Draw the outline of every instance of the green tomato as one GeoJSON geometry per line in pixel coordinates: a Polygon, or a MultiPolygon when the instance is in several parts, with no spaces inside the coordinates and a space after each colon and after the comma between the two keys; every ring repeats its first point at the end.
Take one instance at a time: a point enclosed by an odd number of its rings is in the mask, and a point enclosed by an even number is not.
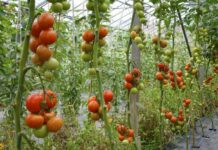
{"type": "Polygon", "coordinates": [[[181,126],[177,125],[176,128],[176,130],[181,130],[182,129],[181,126]]]}
{"type": "Polygon", "coordinates": [[[92,10],[93,12],[94,8],[94,3],[90,1],[88,1],[87,5],[86,3],[86,7],[88,10],[92,10]]]}
{"type": "Polygon", "coordinates": [[[140,2],[136,2],[134,6],[135,9],[138,10],[143,10],[143,7],[141,3],[140,2]]]}
{"type": "Polygon", "coordinates": [[[184,125],[184,121],[178,121],[178,125],[183,126],[184,125]]]}
{"type": "Polygon", "coordinates": [[[46,0],[51,3],[55,3],[57,1],[55,0],[46,0]]]}
{"type": "Polygon", "coordinates": [[[140,44],[137,45],[137,46],[141,51],[144,47],[144,45],[140,43],[140,44]]]}
{"type": "Polygon", "coordinates": [[[121,142],[124,144],[129,144],[129,141],[126,139],[121,142]]]}
{"type": "Polygon", "coordinates": [[[97,61],[99,62],[97,63],[101,65],[102,64],[104,60],[103,57],[100,56],[97,61]]]}
{"type": "Polygon", "coordinates": [[[164,53],[166,56],[171,57],[172,55],[172,51],[170,50],[166,50],[164,53]]]}
{"type": "Polygon", "coordinates": [[[44,72],[44,76],[47,80],[51,80],[53,77],[53,73],[50,71],[46,71],[44,72]]]}
{"type": "Polygon", "coordinates": [[[142,41],[141,37],[137,36],[138,37],[135,37],[134,41],[138,44],[142,43],[142,41]]]}
{"type": "Polygon", "coordinates": [[[106,1],[104,0],[98,0],[99,3],[104,3],[106,1]]]}
{"type": "Polygon", "coordinates": [[[108,10],[108,6],[107,3],[102,3],[99,8],[99,11],[102,12],[106,12],[108,10]]]}
{"type": "Polygon", "coordinates": [[[59,13],[63,10],[63,6],[62,3],[58,2],[57,2],[53,4],[52,4],[51,8],[53,12],[58,13],[59,13]]]}
{"type": "Polygon", "coordinates": [[[91,54],[85,53],[83,53],[82,56],[81,56],[83,61],[88,62],[92,60],[92,58],[91,54]]]}
{"type": "Polygon", "coordinates": [[[59,63],[55,58],[51,57],[49,60],[44,63],[42,67],[47,70],[54,70],[58,68],[59,64],[59,63]]]}
{"type": "Polygon", "coordinates": [[[138,89],[136,87],[132,87],[134,88],[131,88],[130,93],[133,94],[137,94],[138,93],[138,89]]]}
{"type": "Polygon", "coordinates": [[[45,138],[48,134],[47,126],[45,125],[42,126],[42,127],[35,129],[33,129],[33,133],[35,137],[40,138],[45,138]]]}
{"type": "Polygon", "coordinates": [[[69,10],[71,6],[71,4],[69,2],[65,1],[63,3],[62,1],[63,9],[64,10],[69,10]]]}
{"type": "Polygon", "coordinates": [[[143,90],[144,88],[144,84],[142,83],[138,83],[140,84],[136,87],[140,90],[143,90]]]}
{"type": "Polygon", "coordinates": [[[96,68],[89,68],[88,70],[88,74],[91,76],[95,76],[96,74],[96,68]]]}
{"type": "Polygon", "coordinates": [[[145,17],[144,16],[144,12],[141,10],[136,12],[138,17],[141,18],[145,17]]]}
{"type": "Polygon", "coordinates": [[[142,17],[144,18],[140,18],[140,22],[143,24],[146,24],[147,22],[146,18],[142,17]]]}
{"type": "Polygon", "coordinates": [[[136,33],[140,32],[141,28],[141,26],[140,25],[136,25],[133,27],[133,31],[138,32],[136,33]]]}

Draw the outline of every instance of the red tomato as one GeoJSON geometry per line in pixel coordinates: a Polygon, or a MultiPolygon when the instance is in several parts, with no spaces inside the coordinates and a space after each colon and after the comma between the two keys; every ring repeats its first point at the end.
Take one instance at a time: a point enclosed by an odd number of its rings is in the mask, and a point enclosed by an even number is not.
{"type": "Polygon", "coordinates": [[[125,134],[127,129],[126,128],[124,125],[119,125],[121,124],[117,125],[117,130],[119,134],[124,135],[125,134]]]}
{"type": "Polygon", "coordinates": [[[98,102],[96,101],[92,101],[88,103],[88,109],[90,112],[97,113],[100,106],[98,102]]]}
{"type": "Polygon", "coordinates": [[[53,44],[57,39],[57,33],[51,28],[41,31],[41,32],[39,36],[41,43],[45,44],[45,45],[49,44],[53,44]]]}
{"type": "Polygon", "coordinates": [[[111,101],[112,101],[113,97],[113,92],[110,90],[105,90],[103,94],[104,100],[106,104],[111,101]]]}
{"type": "Polygon", "coordinates": [[[178,77],[178,75],[176,79],[178,84],[181,82],[183,82],[183,78],[182,77],[178,77]]]}
{"type": "Polygon", "coordinates": [[[26,124],[31,128],[39,128],[43,125],[44,121],[44,120],[43,116],[39,115],[31,114],[31,113],[27,115],[25,119],[26,124]]]}
{"type": "Polygon", "coordinates": [[[134,68],[132,72],[132,74],[136,76],[136,77],[140,77],[141,75],[141,73],[139,69],[138,68],[134,68]]]}
{"type": "Polygon", "coordinates": [[[188,106],[191,102],[191,100],[190,99],[186,99],[185,102],[186,105],[188,106]]]}
{"type": "Polygon", "coordinates": [[[156,79],[160,81],[164,79],[164,77],[162,73],[161,72],[157,72],[156,75],[156,79]]]}
{"type": "Polygon", "coordinates": [[[126,89],[130,90],[133,86],[131,83],[127,82],[125,82],[124,85],[126,89]]]}
{"type": "Polygon", "coordinates": [[[125,80],[128,82],[132,82],[133,78],[133,75],[131,73],[127,73],[125,76],[125,80]]]}
{"type": "Polygon", "coordinates": [[[170,76],[170,81],[174,82],[174,76],[170,76]]]}
{"type": "Polygon", "coordinates": [[[40,31],[41,33],[41,29],[38,23],[38,20],[37,19],[35,20],[34,21],[31,28],[31,34],[35,37],[39,37],[40,31]]]}
{"type": "Polygon", "coordinates": [[[44,62],[41,60],[40,59],[38,55],[37,54],[33,54],[35,55],[32,55],[31,59],[34,64],[38,65],[42,65],[44,62]]]}
{"type": "Polygon", "coordinates": [[[61,118],[57,117],[54,117],[50,119],[47,123],[47,125],[48,131],[52,132],[56,132],[61,129],[61,128],[63,124],[63,120],[61,118]]]}
{"type": "Polygon", "coordinates": [[[111,108],[111,107],[110,103],[105,104],[107,105],[107,110],[108,112],[111,108]]]}
{"type": "Polygon", "coordinates": [[[54,17],[53,16],[53,15],[48,12],[44,12],[46,13],[42,13],[38,18],[38,23],[40,28],[44,30],[51,28],[52,28],[55,21],[54,17]]]}
{"type": "Polygon", "coordinates": [[[39,57],[40,60],[45,61],[49,60],[49,59],[52,55],[52,51],[48,49],[50,48],[49,47],[44,45],[39,45],[37,48],[36,53],[39,57]]]}
{"type": "Polygon", "coordinates": [[[129,137],[133,137],[134,135],[134,130],[133,129],[129,129],[128,131],[128,135],[129,137]]]}
{"type": "Polygon", "coordinates": [[[159,63],[158,65],[157,63],[157,67],[158,67],[160,71],[163,71],[165,66],[163,63],[159,63]]]}
{"type": "Polygon", "coordinates": [[[119,140],[122,141],[126,138],[124,136],[119,134],[119,140]]]}
{"type": "Polygon", "coordinates": [[[88,30],[84,32],[82,36],[83,40],[89,43],[89,42],[93,41],[95,37],[94,33],[90,30],[88,30]]]}
{"type": "Polygon", "coordinates": [[[182,115],[183,114],[183,110],[181,108],[179,111],[179,115],[182,115]]]}
{"type": "Polygon", "coordinates": [[[169,72],[171,76],[174,76],[174,73],[171,69],[169,72]]]}
{"type": "Polygon", "coordinates": [[[169,71],[169,67],[165,65],[164,70],[165,73],[168,73],[169,71]]]}
{"type": "Polygon", "coordinates": [[[26,102],[26,108],[32,113],[38,113],[41,109],[41,103],[43,100],[43,96],[41,94],[35,93],[37,94],[32,94],[27,97],[26,102]]]}
{"type": "Polygon", "coordinates": [[[99,38],[101,39],[105,37],[106,35],[107,37],[108,32],[108,28],[102,26],[101,28],[100,26],[99,33],[99,38]]]}
{"type": "Polygon", "coordinates": [[[181,72],[183,71],[179,70],[177,72],[176,70],[176,75],[180,77],[184,74],[181,72]]]}
{"type": "Polygon", "coordinates": [[[31,50],[31,51],[35,53],[37,48],[41,43],[42,42],[38,39],[40,38],[31,37],[29,45],[29,47],[31,50]]]}
{"type": "Polygon", "coordinates": [[[167,112],[166,111],[165,116],[167,119],[171,119],[173,115],[173,113],[171,112],[167,112]]]}
{"type": "Polygon", "coordinates": [[[170,119],[172,123],[176,123],[177,122],[177,118],[174,116],[170,119]]]}
{"type": "Polygon", "coordinates": [[[181,115],[180,115],[176,118],[180,121],[184,121],[184,117],[181,115]]]}
{"type": "Polygon", "coordinates": [[[174,88],[175,88],[175,82],[171,82],[171,87],[174,88]]]}
{"type": "Polygon", "coordinates": [[[56,94],[52,91],[50,90],[46,90],[46,106],[50,109],[54,108],[54,106],[55,106],[57,102],[57,98],[56,94]]]}

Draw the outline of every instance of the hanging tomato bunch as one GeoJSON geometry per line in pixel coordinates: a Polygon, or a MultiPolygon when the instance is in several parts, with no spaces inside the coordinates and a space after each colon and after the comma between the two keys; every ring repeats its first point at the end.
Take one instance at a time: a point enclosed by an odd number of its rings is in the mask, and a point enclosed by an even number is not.
{"type": "Polygon", "coordinates": [[[143,1],[141,0],[137,0],[135,4],[134,3],[134,7],[136,11],[136,13],[140,21],[140,23],[144,24],[144,26],[147,22],[146,18],[145,17],[144,12],[143,1]]]}
{"type": "Polygon", "coordinates": [[[134,68],[132,71],[132,72],[126,74],[124,78],[125,80],[124,87],[129,90],[130,90],[130,93],[134,94],[138,93],[138,90],[142,90],[144,87],[143,83],[140,82],[141,73],[139,69],[138,68],[134,68]]]}
{"type": "MultiPolygon", "coordinates": [[[[100,103],[100,101],[98,101],[96,96],[91,96],[88,100],[88,111],[89,109],[91,119],[95,121],[99,120],[102,116],[102,109],[100,103]]],[[[108,112],[111,108],[111,104],[110,103],[113,99],[113,92],[109,90],[105,90],[103,94],[105,104],[104,104],[106,107],[108,112]]]]}
{"type": "Polygon", "coordinates": [[[63,122],[61,118],[60,117],[56,117],[55,112],[54,114],[53,109],[56,105],[57,101],[57,97],[55,93],[50,90],[46,90],[44,95],[44,92],[30,94],[27,98],[26,101],[26,107],[29,112],[25,119],[25,122],[28,127],[33,129],[33,131],[32,131],[35,136],[39,138],[43,138],[47,136],[48,134],[48,132],[56,132],[62,128],[63,122]]]}
{"type": "Polygon", "coordinates": [[[138,50],[143,50],[144,49],[146,44],[145,37],[144,33],[142,31],[140,26],[137,25],[133,27],[133,29],[130,34],[131,39],[136,43],[138,48],[140,49],[138,50]]]}
{"type": "Polygon", "coordinates": [[[157,66],[159,70],[160,71],[156,72],[156,76],[155,74],[157,80],[161,81],[163,84],[163,85],[167,85],[168,83],[168,79],[169,79],[168,75],[169,69],[168,65],[162,64],[164,63],[160,63],[158,64],[157,65],[157,66]]]}
{"type": "Polygon", "coordinates": [[[133,129],[130,129],[121,124],[118,124],[116,128],[116,129],[119,134],[119,140],[125,143],[131,143],[133,141],[134,131],[133,129]]]}
{"type": "Polygon", "coordinates": [[[52,4],[52,5],[50,9],[55,13],[61,13],[62,11],[66,11],[70,9],[71,5],[68,1],[64,0],[46,0],[52,4]]]}
{"type": "Polygon", "coordinates": [[[53,26],[55,21],[53,15],[47,12],[44,12],[46,13],[42,13],[38,18],[36,18],[32,25],[31,32],[32,37],[31,37],[29,46],[30,50],[34,53],[32,56],[32,61],[35,65],[39,65],[40,66],[45,70],[48,70],[45,72],[45,76],[47,76],[52,73],[49,71],[57,69],[58,65],[59,67],[59,62],[54,58],[52,57],[53,51],[48,46],[56,42],[57,38],[57,33],[53,30],[53,26]]]}
{"type": "MultiPolygon", "coordinates": [[[[93,58],[93,48],[95,36],[94,32],[92,30],[88,30],[84,32],[82,36],[83,40],[81,47],[81,48],[83,52],[82,57],[83,61],[88,62],[92,60],[93,58]]],[[[103,26],[102,25],[99,29],[99,46],[102,47],[106,44],[106,42],[104,38],[105,37],[107,36],[108,32],[108,28],[103,26]]],[[[102,51],[100,51],[99,55],[98,53],[98,58],[99,62],[100,62],[102,54],[102,51]]]]}

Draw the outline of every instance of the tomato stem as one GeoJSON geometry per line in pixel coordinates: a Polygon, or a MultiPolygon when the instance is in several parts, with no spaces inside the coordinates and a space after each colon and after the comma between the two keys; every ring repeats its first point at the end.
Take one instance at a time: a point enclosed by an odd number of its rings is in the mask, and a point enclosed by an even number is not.
{"type": "Polygon", "coordinates": [[[22,136],[19,136],[19,134],[21,131],[20,118],[21,110],[22,106],[21,108],[22,103],[21,102],[22,98],[24,81],[25,81],[24,70],[28,56],[28,52],[30,36],[30,32],[32,23],[34,19],[34,18],[35,0],[30,0],[29,3],[29,18],[26,31],[26,35],[24,41],[23,49],[22,51],[21,58],[19,66],[18,84],[18,89],[16,93],[14,109],[15,111],[15,119],[16,137],[16,148],[17,150],[21,150],[22,149],[22,145],[21,140],[22,142],[22,136]]]}

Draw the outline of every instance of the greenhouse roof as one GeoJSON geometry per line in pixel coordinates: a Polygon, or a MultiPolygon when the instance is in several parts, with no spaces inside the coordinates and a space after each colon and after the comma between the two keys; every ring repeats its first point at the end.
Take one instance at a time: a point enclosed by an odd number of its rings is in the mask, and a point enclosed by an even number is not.
{"type": "MultiPolygon", "coordinates": [[[[133,4],[133,0],[117,0],[111,5],[110,14],[110,22],[108,22],[108,25],[115,28],[120,29],[128,30],[130,27],[133,10],[132,6],[133,4]]],[[[88,12],[86,8],[86,4],[88,0],[68,0],[71,4],[73,7],[67,12],[66,17],[67,19],[68,17],[71,21],[75,16],[78,18],[89,15],[88,14],[88,12]]],[[[144,0],[144,5],[146,16],[146,17],[148,20],[147,26],[144,27],[144,30],[150,33],[152,33],[153,32],[156,21],[155,17],[152,16],[153,10],[154,12],[154,7],[151,5],[153,4],[148,1],[150,0],[144,0]]],[[[42,7],[46,10],[48,10],[50,8],[50,4],[46,1],[48,0],[36,0],[36,7],[42,7]]],[[[2,1],[10,3],[19,3],[19,0],[0,0],[2,1]]],[[[23,1],[27,1],[25,0],[20,0],[23,1]]]]}

